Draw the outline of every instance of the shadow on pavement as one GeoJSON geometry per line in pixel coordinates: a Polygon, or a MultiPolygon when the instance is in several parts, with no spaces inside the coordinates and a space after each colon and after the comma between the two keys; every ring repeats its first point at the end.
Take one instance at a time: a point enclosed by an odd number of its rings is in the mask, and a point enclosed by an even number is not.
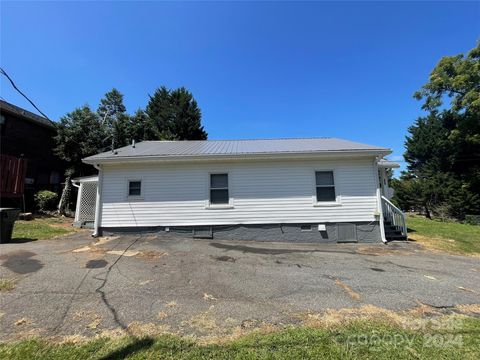
{"type": "Polygon", "coordinates": [[[37,254],[29,251],[20,250],[18,251],[14,251],[0,256],[0,260],[3,260],[1,265],[18,274],[26,274],[36,272],[42,268],[43,268],[44,264],[38,260],[32,258],[37,254]]]}
{"type": "Polygon", "coordinates": [[[24,243],[33,242],[39,240],[36,238],[12,238],[9,243],[24,243]]]}
{"type": "Polygon", "coordinates": [[[297,249],[275,248],[265,248],[255,247],[244,245],[232,245],[220,243],[211,242],[210,246],[217,248],[226,250],[239,251],[245,253],[260,254],[275,255],[293,253],[316,253],[314,252],[323,253],[344,253],[355,254],[355,251],[350,250],[346,249],[338,250],[328,249],[297,249]]]}
{"type": "Polygon", "coordinates": [[[151,347],[155,342],[152,338],[145,338],[139,339],[134,337],[132,342],[124,346],[119,349],[113,351],[109,354],[105,355],[106,356],[100,358],[100,360],[104,360],[123,359],[138,352],[151,347]]]}

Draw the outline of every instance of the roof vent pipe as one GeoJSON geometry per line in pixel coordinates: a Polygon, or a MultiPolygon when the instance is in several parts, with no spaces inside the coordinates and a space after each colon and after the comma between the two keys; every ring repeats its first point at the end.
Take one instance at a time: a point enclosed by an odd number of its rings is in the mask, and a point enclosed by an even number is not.
{"type": "Polygon", "coordinates": [[[135,141],[133,138],[132,143],[132,148],[135,148],[135,141]]]}

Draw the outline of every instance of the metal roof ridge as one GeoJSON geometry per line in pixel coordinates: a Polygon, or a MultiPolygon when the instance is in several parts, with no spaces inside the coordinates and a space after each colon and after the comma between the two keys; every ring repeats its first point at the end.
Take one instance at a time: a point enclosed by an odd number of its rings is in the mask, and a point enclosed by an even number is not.
{"type": "Polygon", "coordinates": [[[265,138],[243,139],[217,139],[195,140],[140,140],[139,142],[177,142],[207,142],[220,141],[229,142],[250,141],[260,141],[291,140],[310,140],[331,139],[335,139],[339,140],[350,141],[344,139],[332,137],[281,137],[279,138],[265,138]]]}

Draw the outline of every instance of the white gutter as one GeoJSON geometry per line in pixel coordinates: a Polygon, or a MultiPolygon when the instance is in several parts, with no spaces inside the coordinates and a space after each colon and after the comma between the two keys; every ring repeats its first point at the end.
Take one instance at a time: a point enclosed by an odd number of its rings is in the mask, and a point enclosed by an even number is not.
{"type": "Polygon", "coordinates": [[[75,213],[74,222],[74,224],[78,222],[80,214],[79,215],[81,197],[82,195],[82,188],[77,182],[77,180],[72,179],[71,181],[72,185],[78,188],[78,192],[77,196],[75,213]]]}
{"type": "Polygon", "coordinates": [[[95,214],[94,229],[92,236],[95,237],[101,236],[99,229],[100,229],[101,225],[102,200],[102,192],[103,176],[103,172],[101,167],[100,164],[93,164],[93,165],[98,171],[97,193],[96,206],[95,214]]]}
{"type": "Polygon", "coordinates": [[[93,165],[117,163],[138,162],[173,162],[196,161],[232,161],[255,160],[259,160],[263,159],[267,160],[276,159],[280,160],[285,159],[314,159],[330,157],[375,156],[385,156],[391,153],[391,150],[365,150],[347,151],[327,151],[312,153],[303,152],[279,153],[249,154],[227,155],[150,155],[128,156],[123,156],[103,158],[88,157],[82,160],[85,163],[93,165]]]}
{"type": "Polygon", "coordinates": [[[381,168],[399,168],[400,166],[400,164],[392,161],[380,160],[377,164],[378,167],[381,168]]]}

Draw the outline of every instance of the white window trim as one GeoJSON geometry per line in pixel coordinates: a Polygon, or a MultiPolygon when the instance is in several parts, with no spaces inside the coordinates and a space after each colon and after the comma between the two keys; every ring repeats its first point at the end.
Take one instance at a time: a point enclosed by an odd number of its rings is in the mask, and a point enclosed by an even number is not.
{"type": "Polygon", "coordinates": [[[126,198],[128,201],[139,200],[143,200],[144,198],[144,182],[142,177],[137,177],[135,178],[127,178],[125,182],[126,186],[126,198]],[[129,186],[130,182],[140,182],[141,184],[140,191],[140,195],[129,195],[129,186]]]}
{"type": "Polygon", "coordinates": [[[221,209],[233,209],[234,207],[234,200],[232,194],[232,182],[230,174],[230,172],[226,171],[215,171],[213,172],[209,172],[208,174],[207,185],[207,192],[206,190],[207,196],[205,208],[206,209],[210,210],[221,209]],[[211,180],[211,175],[219,175],[222,174],[226,174],[228,179],[228,189],[229,200],[228,204],[211,204],[210,202],[211,180]]]}
{"type": "MultiPolygon", "coordinates": [[[[327,168],[323,169],[314,169],[313,174],[313,194],[312,198],[314,207],[331,207],[342,206],[341,195],[339,195],[338,187],[336,182],[337,174],[336,169],[332,168],[327,168]],[[316,192],[317,188],[316,179],[316,172],[327,172],[330,171],[333,173],[333,186],[335,190],[335,201],[321,202],[317,202],[317,196],[316,192]]],[[[330,187],[330,185],[324,187],[330,187]]]]}

